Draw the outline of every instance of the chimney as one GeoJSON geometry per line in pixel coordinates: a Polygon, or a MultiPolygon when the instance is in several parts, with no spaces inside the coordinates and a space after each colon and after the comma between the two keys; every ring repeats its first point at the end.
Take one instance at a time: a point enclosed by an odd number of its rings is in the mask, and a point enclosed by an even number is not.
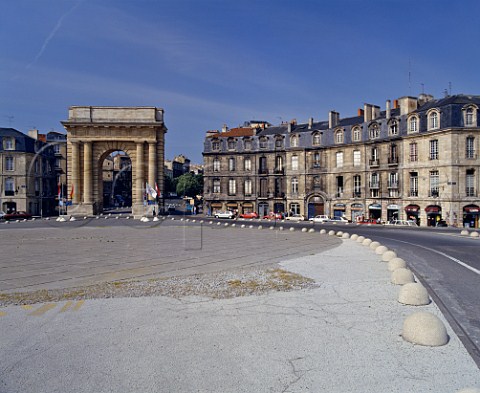
{"type": "Polygon", "coordinates": [[[372,120],[372,105],[370,104],[365,103],[364,106],[364,122],[368,122],[372,120]]]}
{"type": "Polygon", "coordinates": [[[405,115],[417,109],[418,103],[417,98],[413,97],[406,96],[404,97],[399,98],[400,114],[401,115],[405,115]]]}
{"type": "Polygon", "coordinates": [[[226,124],[224,124],[222,128],[222,133],[229,131],[228,130],[228,128],[226,124]]]}
{"type": "Polygon", "coordinates": [[[377,119],[380,115],[380,107],[375,105],[372,105],[371,109],[372,111],[372,120],[373,120],[377,119]]]}
{"type": "Polygon", "coordinates": [[[314,121],[313,117],[310,117],[308,123],[308,129],[312,129],[313,125],[313,121],[314,121]]]}
{"type": "Polygon", "coordinates": [[[34,139],[38,140],[39,134],[39,130],[35,129],[33,129],[28,131],[28,136],[29,136],[34,139]]]}
{"type": "Polygon", "coordinates": [[[357,116],[364,116],[364,110],[360,108],[358,108],[357,116]]]}
{"type": "Polygon", "coordinates": [[[398,104],[398,99],[395,99],[393,102],[393,109],[398,109],[399,105],[398,104]]]}
{"type": "Polygon", "coordinates": [[[386,119],[389,120],[391,116],[391,102],[390,100],[386,100],[386,119]]]}
{"type": "Polygon", "coordinates": [[[329,114],[329,128],[333,128],[337,126],[339,123],[339,113],[335,111],[330,111],[329,114]]]}
{"type": "Polygon", "coordinates": [[[290,133],[292,132],[292,123],[290,122],[288,122],[288,126],[287,130],[289,134],[290,133]]]}

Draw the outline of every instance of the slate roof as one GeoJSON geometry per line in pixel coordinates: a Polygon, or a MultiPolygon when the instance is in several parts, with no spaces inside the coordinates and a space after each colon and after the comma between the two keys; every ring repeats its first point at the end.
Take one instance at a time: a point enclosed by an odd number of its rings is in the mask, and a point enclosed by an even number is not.
{"type": "Polygon", "coordinates": [[[0,150],[4,151],[3,150],[3,139],[6,137],[15,137],[15,151],[20,151],[32,153],[35,153],[35,143],[37,142],[35,139],[28,136],[15,129],[11,128],[0,128],[0,150]]]}

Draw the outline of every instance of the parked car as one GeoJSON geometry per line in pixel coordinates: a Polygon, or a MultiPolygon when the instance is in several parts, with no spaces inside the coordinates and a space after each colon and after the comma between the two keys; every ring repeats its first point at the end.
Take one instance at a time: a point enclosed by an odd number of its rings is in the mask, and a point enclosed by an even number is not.
{"type": "Polygon", "coordinates": [[[438,227],[448,227],[448,225],[446,221],[444,220],[441,220],[437,221],[437,222],[435,226],[438,227]]]}
{"type": "Polygon", "coordinates": [[[346,218],[338,216],[334,217],[332,217],[332,218],[328,220],[328,222],[343,223],[348,223],[348,220],[346,218]]]}
{"type": "Polygon", "coordinates": [[[233,219],[235,216],[233,212],[231,211],[217,211],[214,215],[215,218],[222,218],[233,219]]]}
{"type": "Polygon", "coordinates": [[[372,225],[377,224],[381,224],[381,221],[376,219],[363,219],[363,220],[356,222],[359,224],[368,224],[372,225]]]}
{"type": "Polygon", "coordinates": [[[239,217],[247,219],[257,218],[260,216],[255,212],[247,212],[245,213],[241,213],[239,217]]]}
{"type": "Polygon", "coordinates": [[[3,219],[6,213],[5,213],[2,211],[0,211],[0,219],[3,219]]]}
{"type": "Polygon", "coordinates": [[[288,216],[284,219],[291,221],[304,221],[305,219],[305,217],[303,215],[299,214],[294,214],[289,216],[288,216]]]}
{"type": "Polygon", "coordinates": [[[308,220],[310,221],[323,223],[321,222],[327,222],[329,221],[329,217],[326,215],[318,215],[314,217],[312,217],[308,220]]]}
{"type": "Polygon", "coordinates": [[[280,220],[284,218],[284,217],[282,213],[276,213],[270,212],[270,213],[264,216],[263,215],[263,219],[276,220],[280,220]]]}
{"type": "Polygon", "coordinates": [[[386,224],[386,225],[391,226],[405,226],[414,227],[418,227],[417,223],[415,221],[409,220],[391,220],[391,221],[386,224]]]}
{"type": "Polygon", "coordinates": [[[23,211],[20,211],[16,212],[5,214],[3,218],[6,220],[28,219],[32,218],[32,215],[27,213],[23,211]]]}

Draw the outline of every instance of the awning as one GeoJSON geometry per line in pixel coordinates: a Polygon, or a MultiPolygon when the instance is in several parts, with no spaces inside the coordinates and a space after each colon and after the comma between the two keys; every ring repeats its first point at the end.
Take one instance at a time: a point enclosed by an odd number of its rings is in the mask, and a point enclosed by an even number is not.
{"type": "Polygon", "coordinates": [[[351,210],[363,210],[363,205],[358,203],[353,203],[351,206],[351,210]]]}
{"type": "Polygon", "coordinates": [[[345,210],[345,204],[336,204],[332,207],[334,207],[334,210],[345,210]]]}
{"type": "Polygon", "coordinates": [[[399,210],[399,205],[393,204],[391,204],[387,206],[387,209],[390,210],[399,210]]]}
{"type": "Polygon", "coordinates": [[[250,202],[245,202],[244,204],[243,202],[243,207],[246,208],[253,208],[253,204],[250,202]]]}
{"type": "Polygon", "coordinates": [[[441,207],[436,205],[430,205],[425,208],[425,212],[428,213],[437,213],[441,212],[441,207]]]}
{"type": "Polygon", "coordinates": [[[421,208],[417,205],[409,205],[405,207],[405,211],[408,213],[418,213],[420,209],[421,208]]]}
{"type": "Polygon", "coordinates": [[[480,208],[478,206],[474,205],[468,205],[463,208],[463,211],[466,213],[478,213],[480,212],[480,208]]]}
{"type": "Polygon", "coordinates": [[[231,203],[227,203],[227,207],[230,208],[237,208],[238,206],[238,204],[237,203],[233,203],[229,202],[231,203]]]}
{"type": "Polygon", "coordinates": [[[382,208],[380,204],[371,204],[370,206],[369,204],[369,209],[372,210],[381,210],[382,208]]]}
{"type": "Polygon", "coordinates": [[[222,203],[211,203],[211,208],[222,208],[222,203]]]}

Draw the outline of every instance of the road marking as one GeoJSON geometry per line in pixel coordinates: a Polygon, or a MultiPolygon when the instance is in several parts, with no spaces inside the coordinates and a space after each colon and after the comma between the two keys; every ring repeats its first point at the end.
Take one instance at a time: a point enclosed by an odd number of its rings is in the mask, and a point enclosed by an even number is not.
{"type": "Polygon", "coordinates": [[[0,311],[0,317],[7,315],[7,313],[2,311],[0,311]]]}
{"type": "Polygon", "coordinates": [[[425,249],[435,253],[443,256],[468,269],[473,272],[479,275],[480,275],[480,270],[477,269],[458,259],[440,251],[427,247],[413,243],[399,240],[395,239],[390,239],[392,240],[403,243],[411,245],[425,249]]]}
{"type": "Polygon", "coordinates": [[[73,311],[78,311],[83,304],[84,304],[84,300],[81,300],[77,302],[73,309],[73,311]]]}
{"type": "Polygon", "coordinates": [[[31,313],[28,315],[36,316],[40,316],[44,314],[48,311],[56,307],[56,304],[52,303],[48,303],[44,305],[31,313]]]}
{"type": "Polygon", "coordinates": [[[32,305],[22,305],[22,307],[21,305],[22,309],[26,310],[30,310],[34,308],[33,307],[32,305]]]}
{"type": "Polygon", "coordinates": [[[73,305],[73,301],[67,301],[67,302],[62,308],[60,311],[60,313],[62,313],[66,311],[73,305]]]}

